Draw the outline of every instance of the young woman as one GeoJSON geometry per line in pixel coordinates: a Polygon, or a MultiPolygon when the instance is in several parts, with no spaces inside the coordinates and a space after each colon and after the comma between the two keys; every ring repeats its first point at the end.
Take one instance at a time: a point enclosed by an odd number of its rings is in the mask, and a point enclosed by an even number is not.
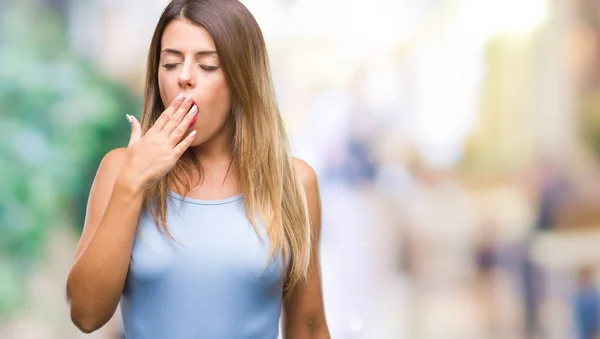
{"type": "Polygon", "coordinates": [[[67,290],[73,323],[86,334],[99,329],[111,318],[120,301],[126,337],[130,339],[184,339],[188,338],[273,339],[278,337],[279,320],[282,313],[282,335],[286,339],[330,338],[324,312],[319,264],[320,204],[316,173],[307,163],[290,157],[283,125],[274,96],[265,44],[260,28],[248,10],[237,0],[173,0],[167,6],[158,23],[150,46],[142,121],[128,115],[132,130],[128,147],[110,151],[101,162],[90,193],[85,226],[67,280],[67,290]]]}

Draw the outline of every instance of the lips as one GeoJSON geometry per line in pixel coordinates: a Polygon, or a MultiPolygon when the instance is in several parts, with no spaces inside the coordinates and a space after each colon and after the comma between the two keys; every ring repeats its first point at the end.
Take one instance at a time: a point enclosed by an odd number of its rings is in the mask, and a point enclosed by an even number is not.
{"type": "MultiPolygon", "coordinates": [[[[189,126],[190,127],[192,127],[196,122],[198,118],[198,113],[196,113],[195,117],[194,117],[189,126]]],[[[196,102],[193,100],[192,99],[192,103],[191,107],[193,107],[195,105],[197,106],[196,102]]]]}

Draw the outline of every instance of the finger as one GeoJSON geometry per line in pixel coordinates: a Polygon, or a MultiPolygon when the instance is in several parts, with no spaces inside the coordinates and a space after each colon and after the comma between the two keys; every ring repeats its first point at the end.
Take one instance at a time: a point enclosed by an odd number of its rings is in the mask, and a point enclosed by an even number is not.
{"type": "Polygon", "coordinates": [[[160,132],[164,127],[171,119],[173,115],[180,107],[184,101],[184,94],[179,94],[176,98],[170,105],[158,118],[150,129],[153,132],[160,132]]]}
{"type": "Polygon", "coordinates": [[[197,105],[194,105],[190,111],[186,114],[184,118],[168,137],[169,141],[174,145],[180,141],[184,135],[187,130],[191,127],[191,124],[196,117],[198,110],[197,105]]]}
{"type": "Polygon", "coordinates": [[[170,118],[168,122],[166,123],[161,131],[162,134],[168,137],[179,124],[183,119],[190,109],[192,105],[193,99],[190,93],[186,98],[181,104],[180,106],[170,118]]]}
{"type": "Polygon", "coordinates": [[[196,131],[194,130],[183,140],[173,149],[173,154],[176,158],[180,158],[185,151],[189,148],[194,139],[196,135],[196,131]]]}
{"type": "Polygon", "coordinates": [[[137,142],[141,139],[142,135],[141,126],[139,122],[134,116],[127,114],[127,118],[131,125],[131,130],[130,139],[128,145],[129,146],[137,142]]]}

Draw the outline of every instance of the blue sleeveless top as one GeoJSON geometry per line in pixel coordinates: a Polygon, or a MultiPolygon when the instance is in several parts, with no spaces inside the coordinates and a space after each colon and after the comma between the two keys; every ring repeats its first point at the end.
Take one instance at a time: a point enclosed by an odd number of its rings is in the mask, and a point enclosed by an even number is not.
{"type": "Polygon", "coordinates": [[[189,198],[170,192],[167,213],[167,225],[171,234],[179,243],[174,242],[157,228],[149,211],[142,212],[132,250],[132,260],[121,300],[121,307],[124,329],[127,339],[277,339],[281,312],[283,277],[280,273],[282,266],[281,256],[268,263],[269,239],[262,224],[258,224],[263,240],[260,239],[246,216],[243,195],[222,200],[208,201],[189,198]]]}

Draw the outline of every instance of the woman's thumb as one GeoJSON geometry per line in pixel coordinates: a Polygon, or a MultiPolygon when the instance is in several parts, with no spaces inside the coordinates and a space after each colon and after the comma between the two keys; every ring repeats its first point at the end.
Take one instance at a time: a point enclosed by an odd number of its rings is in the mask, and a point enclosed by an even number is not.
{"type": "Polygon", "coordinates": [[[141,126],[137,119],[132,115],[127,114],[126,116],[131,125],[131,134],[129,142],[129,146],[135,143],[141,139],[142,135],[141,126]]]}

